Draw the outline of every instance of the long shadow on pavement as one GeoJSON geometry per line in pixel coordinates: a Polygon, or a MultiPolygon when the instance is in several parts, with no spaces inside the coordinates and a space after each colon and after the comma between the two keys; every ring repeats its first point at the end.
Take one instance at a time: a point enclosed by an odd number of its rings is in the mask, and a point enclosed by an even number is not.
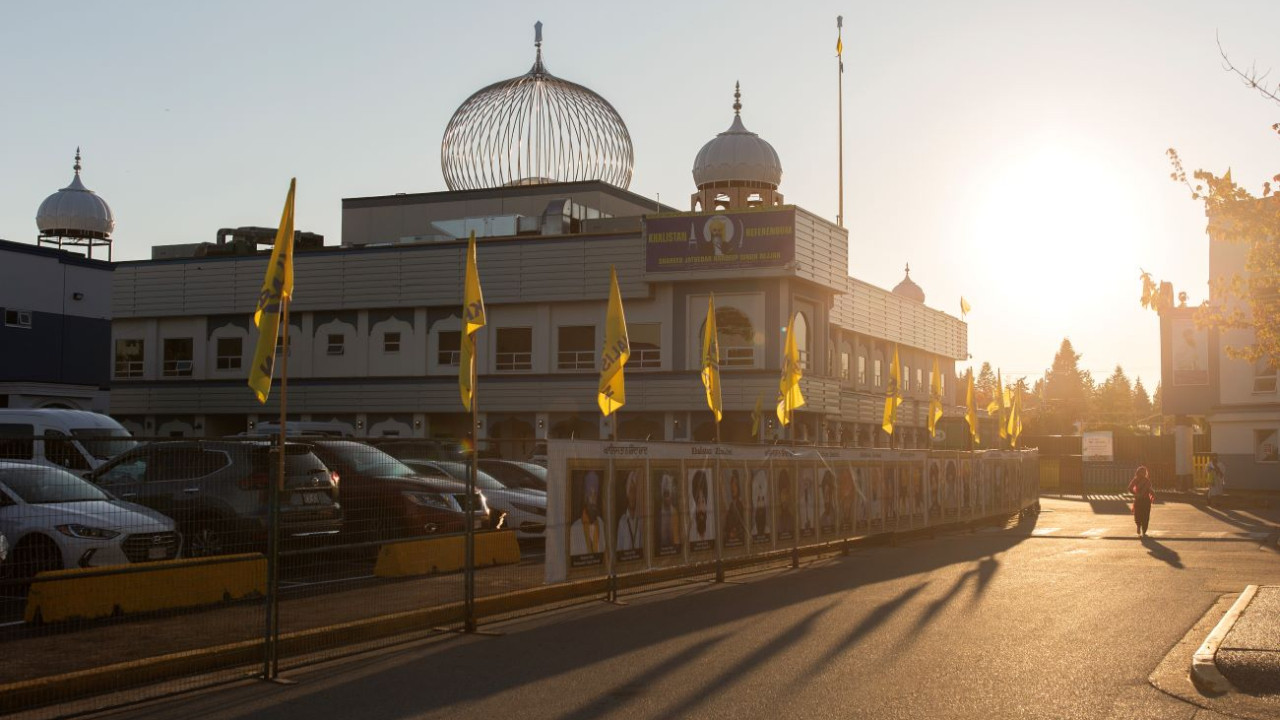
{"type": "Polygon", "coordinates": [[[1142,545],[1148,550],[1149,555],[1168,564],[1177,569],[1186,569],[1181,561],[1179,553],[1166,546],[1149,536],[1145,536],[1141,538],[1142,545]]]}
{"type": "MultiPolygon", "coordinates": [[[[291,717],[351,716],[369,720],[392,720],[420,715],[425,708],[445,711],[652,647],[683,636],[696,635],[816,599],[833,596],[832,604],[850,590],[937,570],[946,566],[983,560],[983,564],[965,574],[984,588],[998,565],[993,557],[1028,539],[1036,521],[1029,519],[1003,532],[970,534],[965,542],[929,541],[925,550],[902,547],[871,550],[895,553],[894,562],[863,563],[858,553],[735,585],[702,585],[687,594],[616,608],[587,604],[567,615],[496,638],[459,637],[421,648],[348,661],[312,688],[295,687],[287,701],[291,717]]],[[[732,669],[737,675],[816,631],[812,622],[825,608],[791,625],[732,669]]],[[[185,703],[183,716],[191,719],[215,715],[221,718],[276,717],[281,709],[254,703],[228,713],[228,704],[215,699],[209,703],[185,703]]],[[[584,704],[571,717],[599,715],[626,701],[636,683],[631,679],[614,690],[584,688],[584,704]]],[[[846,635],[845,647],[855,643],[924,587],[923,583],[872,611],[846,635]]],[[[699,660],[725,633],[704,640],[662,662],[654,677],[669,675],[699,660]]],[[[680,707],[691,712],[698,702],[684,699],[680,707]]]]}

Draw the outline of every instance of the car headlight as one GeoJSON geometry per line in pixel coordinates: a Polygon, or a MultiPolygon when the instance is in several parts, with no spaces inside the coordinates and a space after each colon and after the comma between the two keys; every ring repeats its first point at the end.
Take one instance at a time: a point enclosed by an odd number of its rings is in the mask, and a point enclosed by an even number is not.
{"type": "Polygon", "coordinates": [[[456,500],[449,494],[412,491],[402,491],[402,495],[411,502],[421,506],[457,512],[461,512],[462,508],[456,500]]]}
{"type": "Polygon", "coordinates": [[[546,510],[545,506],[537,506],[535,505],[512,501],[511,506],[516,509],[529,513],[544,516],[546,515],[546,510]]]}
{"type": "Polygon", "coordinates": [[[57,530],[65,535],[76,538],[83,539],[89,539],[108,540],[119,536],[121,532],[102,528],[98,528],[77,524],[66,524],[56,526],[57,530]]]}

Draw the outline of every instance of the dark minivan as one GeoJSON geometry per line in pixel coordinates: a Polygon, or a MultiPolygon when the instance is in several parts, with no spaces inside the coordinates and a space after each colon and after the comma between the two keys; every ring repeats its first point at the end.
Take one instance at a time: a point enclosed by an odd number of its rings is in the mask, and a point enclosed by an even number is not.
{"type": "MultiPolygon", "coordinates": [[[[185,539],[186,555],[193,557],[266,549],[269,511],[268,489],[277,472],[278,457],[266,440],[217,440],[213,441],[163,441],[140,446],[117,457],[88,475],[88,479],[120,498],[152,508],[174,519],[185,539]]],[[[338,479],[305,444],[287,443],[285,454],[285,475],[280,502],[280,538],[284,541],[338,534],[344,515],[338,501],[338,479]]]]}

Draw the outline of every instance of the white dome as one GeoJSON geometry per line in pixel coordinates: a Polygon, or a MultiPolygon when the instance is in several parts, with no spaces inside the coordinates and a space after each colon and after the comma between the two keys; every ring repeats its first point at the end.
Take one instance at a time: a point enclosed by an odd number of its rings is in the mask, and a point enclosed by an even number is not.
{"type": "Polygon", "coordinates": [[[77,148],[74,178],[70,185],[51,195],[42,202],[37,212],[36,221],[41,234],[47,236],[97,238],[108,238],[114,230],[115,222],[112,212],[106,201],[84,186],[80,178],[80,154],[77,148]]]}
{"type": "MultiPolygon", "coordinates": [[[[708,183],[730,181],[765,183],[775,188],[780,184],[782,173],[781,163],[775,150],[769,143],[745,128],[739,114],[741,103],[734,102],[735,116],[729,129],[721,133],[702,147],[696,157],[692,171],[695,185],[700,187],[708,183]]],[[[740,95],[735,92],[735,100],[740,95]]]]}

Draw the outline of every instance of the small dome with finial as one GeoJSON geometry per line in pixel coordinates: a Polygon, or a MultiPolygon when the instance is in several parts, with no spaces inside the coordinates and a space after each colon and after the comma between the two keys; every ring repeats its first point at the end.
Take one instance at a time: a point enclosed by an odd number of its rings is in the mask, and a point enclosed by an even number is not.
{"type": "Polygon", "coordinates": [[[892,291],[894,293],[921,303],[925,303],[925,296],[924,292],[909,276],[910,269],[908,263],[905,268],[906,276],[892,291]]]}
{"type": "Polygon", "coordinates": [[[745,128],[740,116],[741,102],[740,83],[735,83],[734,117],[730,127],[705,144],[696,156],[692,171],[695,185],[699,187],[716,182],[736,182],[762,183],[775,189],[781,183],[782,169],[779,157],[771,144],[745,128]]]}
{"type": "Polygon", "coordinates": [[[74,167],[75,176],[69,185],[46,198],[38,208],[36,219],[41,236],[98,239],[108,239],[115,228],[114,216],[107,202],[83,185],[80,177],[81,165],[80,150],[77,146],[74,167]]]}

